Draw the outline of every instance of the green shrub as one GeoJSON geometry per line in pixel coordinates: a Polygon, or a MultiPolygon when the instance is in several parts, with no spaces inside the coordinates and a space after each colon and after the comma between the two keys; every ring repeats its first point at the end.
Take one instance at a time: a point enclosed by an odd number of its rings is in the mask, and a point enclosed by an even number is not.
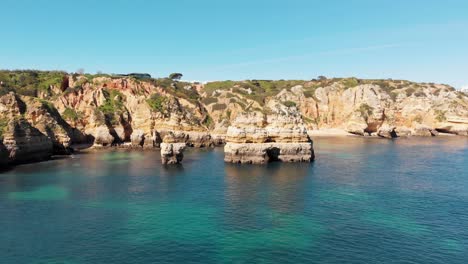
{"type": "Polygon", "coordinates": [[[425,93],[421,91],[418,91],[413,94],[417,97],[424,97],[425,95],[425,93]]]}
{"type": "Polygon", "coordinates": [[[73,109],[67,107],[63,113],[62,112],[62,117],[66,120],[77,121],[80,117],[80,115],[73,109]]]}
{"type": "Polygon", "coordinates": [[[361,104],[358,110],[361,114],[362,118],[363,116],[366,121],[369,118],[373,111],[373,107],[369,106],[370,105],[363,103],[365,104],[361,104]]]}
{"type": "Polygon", "coordinates": [[[150,99],[147,99],[147,102],[151,109],[157,112],[161,112],[161,114],[164,110],[165,105],[167,98],[158,94],[154,94],[152,95],[151,95],[150,99]]]}
{"type": "Polygon", "coordinates": [[[207,93],[211,95],[215,90],[228,90],[232,88],[236,83],[236,82],[227,80],[229,81],[224,81],[210,82],[204,85],[204,89],[207,93]]]}
{"type": "Polygon", "coordinates": [[[436,117],[435,117],[437,121],[442,122],[446,121],[446,115],[445,117],[446,112],[441,110],[435,110],[435,113],[436,117]]]}
{"type": "Polygon", "coordinates": [[[227,107],[227,105],[223,103],[221,104],[217,104],[219,103],[215,104],[214,104],[212,108],[214,112],[215,111],[221,111],[226,109],[227,107]]]}
{"type": "Polygon", "coordinates": [[[219,100],[218,99],[213,97],[205,97],[207,98],[203,98],[202,101],[203,104],[208,105],[214,103],[215,103],[219,100]]]}
{"type": "Polygon", "coordinates": [[[36,99],[34,100],[39,100],[41,102],[42,106],[42,107],[46,108],[49,113],[55,113],[57,111],[55,107],[51,102],[41,99],[36,99]]]}
{"type": "Polygon", "coordinates": [[[421,123],[423,121],[423,117],[420,115],[418,115],[414,117],[413,120],[414,121],[418,123],[421,123]]]}
{"type": "Polygon", "coordinates": [[[411,87],[410,87],[406,89],[405,92],[408,97],[412,95],[415,91],[415,89],[411,87]]]}
{"type": "Polygon", "coordinates": [[[24,70],[10,71],[2,70],[0,73],[0,80],[3,84],[2,86],[12,90],[19,94],[28,96],[32,96],[36,97],[39,90],[48,90],[52,86],[57,86],[65,89],[66,87],[61,86],[65,86],[64,79],[67,73],[60,71],[46,71],[28,70],[24,70]]]}
{"type": "Polygon", "coordinates": [[[291,101],[286,101],[282,103],[287,107],[296,107],[297,104],[295,102],[291,101]]]}
{"type": "Polygon", "coordinates": [[[2,96],[6,94],[8,94],[8,93],[13,91],[14,93],[14,90],[8,87],[0,86],[0,96],[2,96]]]}
{"type": "Polygon", "coordinates": [[[214,126],[214,122],[212,118],[210,117],[212,116],[207,115],[203,121],[202,124],[209,128],[212,128],[214,126]]]}
{"type": "Polygon", "coordinates": [[[108,121],[112,124],[117,124],[117,121],[115,117],[121,114],[125,108],[123,101],[124,99],[125,101],[125,96],[121,93],[118,91],[114,89],[103,89],[103,93],[106,99],[106,101],[100,106],[98,108],[104,115],[107,121],[108,121]]]}
{"type": "Polygon", "coordinates": [[[359,85],[359,81],[355,78],[346,78],[348,79],[344,79],[342,82],[345,87],[345,89],[351,88],[355,87],[359,85]]]}

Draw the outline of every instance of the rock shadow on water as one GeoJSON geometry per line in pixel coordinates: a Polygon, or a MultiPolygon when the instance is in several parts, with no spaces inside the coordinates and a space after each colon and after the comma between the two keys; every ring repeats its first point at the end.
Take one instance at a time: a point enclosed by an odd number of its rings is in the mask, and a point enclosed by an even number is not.
{"type": "Polygon", "coordinates": [[[10,200],[25,201],[56,201],[65,200],[69,197],[69,192],[66,188],[58,186],[43,186],[30,191],[9,192],[8,197],[10,200]]]}
{"type": "Polygon", "coordinates": [[[183,164],[163,164],[162,167],[162,171],[163,175],[171,176],[175,176],[183,174],[185,171],[183,164]]]}

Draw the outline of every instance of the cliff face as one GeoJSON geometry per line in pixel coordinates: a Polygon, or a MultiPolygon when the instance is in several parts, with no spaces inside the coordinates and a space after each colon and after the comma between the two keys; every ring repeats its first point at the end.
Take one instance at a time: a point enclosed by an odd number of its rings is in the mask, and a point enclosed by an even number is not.
{"type": "Polygon", "coordinates": [[[0,136],[11,160],[19,161],[18,156],[44,152],[44,156],[69,153],[73,144],[87,143],[98,147],[116,145],[132,147],[159,147],[165,137],[170,134],[174,142],[196,147],[210,146],[227,142],[227,160],[237,157],[228,153],[242,153],[269,152],[274,156],[274,146],[264,149],[250,144],[298,144],[291,153],[284,148],[283,157],[295,156],[305,160],[312,156],[309,149],[310,141],[306,131],[328,128],[339,128],[358,135],[374,135],[384,137],[419,135],[432,136],[442,132],[468,136],[468,96],[446,85],[414,83],[409,81],[341,79],[327,79],[307,81],[229,81],[209,83],[205,85],[173,81],[168,79],[138,79],[131,77],[118,77],[107,75],[71,75],[59,72],[0,72],[0,136]]]}
{"type": "Polygon", "coordinates": [[[284,104],[297,106],[309,130],[331,128],[340,128],[354,134],[363,135],[369,134],[384,135],[390,133],[397,136],[418,135],[422,127],[431,130],[462,135],[466,135],[468,130],[468,97],[464,93],[456,91],[447,85],[429,84],[419,84],[406,81],[341,79],[326,80],[305,82],[301,81],[291,81],[287,84],[270,90],[263,88],[276,83],[260,81],[233,84],[231,88],[217,89],[207,92],[205,101],[210,103],[206,106],[212,116],[217,120],[227,119],[231,116],[254,109],[264,109],[270,100],[278,100],[284,104]],[[242,88],[250,85],[249,89],[242,88]]]}
{"type": "Polygon", "coordinates": [[[231,126],[229,126],[227,130],[225,150],[225,161],[233,163],[254,163],[261,164],[273,161],[292,162],[311,162],[314,158],[314,153],[312,143],[300,114],[294,106],[289,107],[282,105],[279,101],[271,100],[268,106],[268,114],[257,112],[238,115],[231,126]]]}

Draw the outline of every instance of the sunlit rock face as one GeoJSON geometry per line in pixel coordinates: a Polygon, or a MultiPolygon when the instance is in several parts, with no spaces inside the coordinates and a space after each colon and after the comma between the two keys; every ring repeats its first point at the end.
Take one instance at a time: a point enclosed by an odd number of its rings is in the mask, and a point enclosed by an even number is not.
{"type": "Polygon", "coordinates": [[[162,164],[179,164],[182,162],[183,158],[184,157],[183,152],[187,144],[183,143],[161,143],[161,158],[162,164]]]}
{"type": "Polygon", "coordinates": [[[178,138],[178,134],[172,133],[168,133],[165,137],[164,135],[163,141],[160,145],[161,156],[161,160],[162,164],[180,164],[182,161],[184,156],[183,153],[186,147],[186,143],[180,143],[180,139],[178,138]]]}
{"type": "Polygon", "coordinates": [[[269,110],[268,114],[257,112],[238,116],[231,126],[227,130],[225,150],[225,161],[232,163],[244,163],[261,164],[278,161],[285,162],[311,162],[314,158],[314,154],[312,141],[308,135],[306,127],[296,107],[287,107],[277,102],[273,101],[268,104],[269,110]]]}
{"type": "Polygon", "coordinates": [[[42,160],[48,159],[53,153],[53,143],[50,138],[43,134],[37,129],[33,127],[30,123],[23,119],[18,120],[13,120],[8,124],[8,128],[4,134],[3,142],[9,154],[9,161],[12,163],[19,163],[42,160]]]}
{"type": "Polygon", "coordinates": [[[314,153],[312,143],[227,143],[225,147],[225,161],[232,163],[239,163],[262,164],[279,161],[282,162],[311,162],[314,158],[314,153]]]}

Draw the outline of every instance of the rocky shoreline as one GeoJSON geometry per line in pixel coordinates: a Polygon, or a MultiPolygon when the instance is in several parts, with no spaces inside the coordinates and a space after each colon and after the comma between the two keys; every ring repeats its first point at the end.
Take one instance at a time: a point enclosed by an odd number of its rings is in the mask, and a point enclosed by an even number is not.
{"type": "Polygon", "coordinates": [[[274,161],[291,162],[309,162],[314,160],[313,137],[326,136],[365,136],[387,138],[422,136],[430,137],[448,134],[468,137],[468,95],[447,85],[420,83],[397,80],[361,80],[353,78],[341,78],[304,81],[225,81],[202,84],[177,81],[166,78],[156,79],[142,79],[108,75],[70,74],[62,72],[14,71],[0,71],[0,166],[45,160],[54,155],[72,154],[74,145],[83,144],[96,148],[120,147],[129,148],[159,148],[165,164],[182,163],[184,147],[202,148],[225,145],[225,162],[240,163],[265,163],[274,161]]]}

